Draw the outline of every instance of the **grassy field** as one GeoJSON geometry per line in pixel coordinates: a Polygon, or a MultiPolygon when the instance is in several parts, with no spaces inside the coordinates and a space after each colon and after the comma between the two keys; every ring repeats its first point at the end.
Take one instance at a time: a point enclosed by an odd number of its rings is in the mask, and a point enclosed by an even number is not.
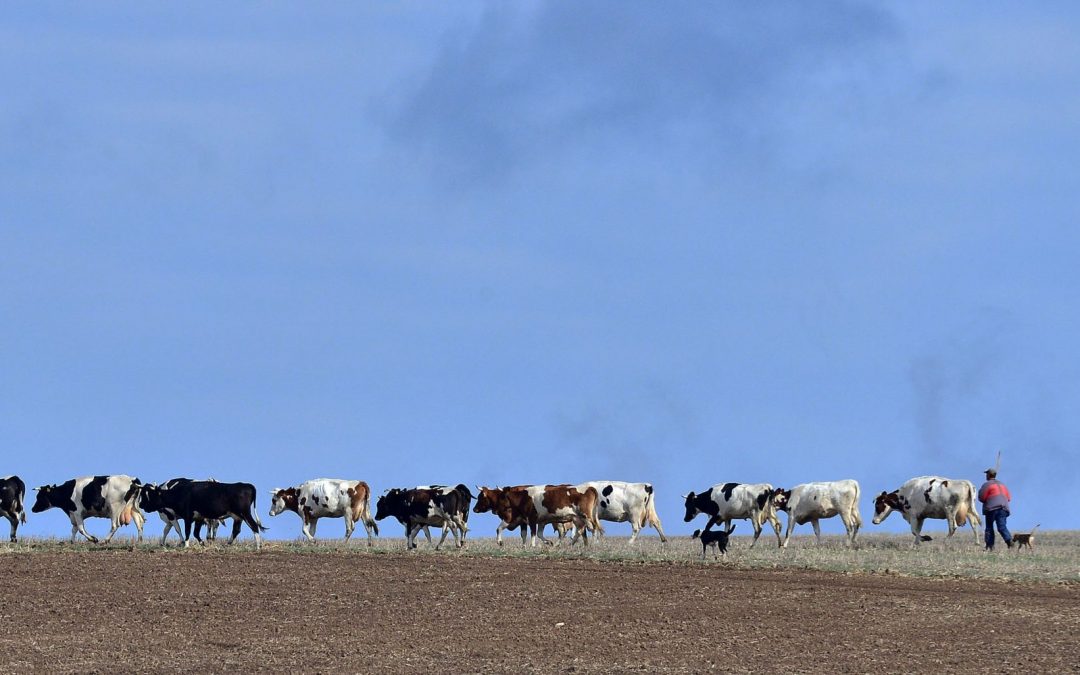
{"type": "MultiPolygon", "coordinates": [[[[774,540],[763,536],[754,549],[749,548],[749,537],[733,537],[728,556],[715,562],[711,554],[702,562],[700,544],[686,536],[672,537],[666,545],[654,537],[642,537],[633,545],[623,537],[607,536],[587,547],[563,545],[523,549],[517,536],[506,540],[501,548],[490,538],[471,538],[465,550],[454,550],[450,539],[439,552],[423,542],[413,555],[422,556],[528,557],[690,565],[721,565],[727,568],[820,570],[847,574],[892,575],[915,577],[964,578],[1054,583],[1080,583],[1080,531],[1039,531],[1035,550],[1014,551],[1002,548],[990,554],[974,544],[970,532],[958,533],[952,540],[927,542],[914,550],[909,535],[862,535],[857,549],[848,548],[840,537],[825,537],[821,546],[816,545],[812,537],[794,537],[788,549],[778,550],[774,540]]],[[[26,539],[17,544],[0,544],[0,555],[23,552],[75,550],[82,551],[119,551],[136,548],[142,551],[189,555],[254,552],[251,540],[243,540],[232,547],[219,543],[181,551],[173,538],[167,551],[147,542],[136,547],[128,537],[106,546],[83,543],[72,544],[60,539],[26,539]]],[[[266,541],[263,550],[286,551],[302,554],[338,554],[377,555],[404,550],[403,538],[378,538],[370,548],[362,536],[348,543],[330,539],[311,544],[301,541],[266,541]]]]}

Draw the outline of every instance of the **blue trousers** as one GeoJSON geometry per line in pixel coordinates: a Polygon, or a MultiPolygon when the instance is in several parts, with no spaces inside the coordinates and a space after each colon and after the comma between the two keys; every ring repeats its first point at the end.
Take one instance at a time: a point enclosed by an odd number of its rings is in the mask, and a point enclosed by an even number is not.
{"type": "Polygon", "coordinates": [[[1006,545],[1011,547],[1012,538],[1011,534],[1007,528],[1006,521],[1009,514],[1008,510],[1004,508],[998,508],[984,514],[985,518],[985,545],[988,550],[992,550],[995,543],[994,528],[995,525],[1006,545]]]}

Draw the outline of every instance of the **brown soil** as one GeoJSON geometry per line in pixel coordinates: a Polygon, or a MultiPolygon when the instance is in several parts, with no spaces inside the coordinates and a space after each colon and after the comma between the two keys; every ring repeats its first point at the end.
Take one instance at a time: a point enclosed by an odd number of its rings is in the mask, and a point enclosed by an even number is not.
{"type": "Polygon", "coordinates": [[[191,553],[101,550],[92,552],[11,553],[0,557],[0,671],[158,671],[295,670],[304,672],[435,671],[443,672],[588,671],[767,671],[1001,671],[1059,672],[1076,669],[1080,659],[1080,591],[1074,586],[1008,584],[980,581],[924,580],[795,571],[746,571],[718,565],[634,564],[591,561],[394,554],[201,552],[191,553]]]}

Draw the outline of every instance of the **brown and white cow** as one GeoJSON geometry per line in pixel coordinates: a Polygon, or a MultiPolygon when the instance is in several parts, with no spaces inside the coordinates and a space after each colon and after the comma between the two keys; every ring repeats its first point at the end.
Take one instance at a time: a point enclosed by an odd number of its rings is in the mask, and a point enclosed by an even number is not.
{"type": "Polygon", "coordinates": [[[479,493],[474,511],[478,513],[490,512],[499,517],[500,523],[497,529],[497,542],[501,545],[503,530],[520,527],[523,544],[526,540],[525,526],[532,536],[532,545],[536,546],[537,538],[547,544],[552,543],[543,536],[543,526],[550,523],[560,529],[560,524],[574,524],[575,532],[572,543],[580,536],[587,545],[588,532],[604,533],[597,517],[599,494],[594,487],[581,491],[570,484],[489,488],[478,486],[479,493]]]}
{"type": "Polygon", "coordinates": [[[370,514],[370,488],[366,482],[357,480],[321,478],[307,481],[296,487],[276,488],[272,493],[271,517],[288,510],[296,513],[302,518],[302,533],[310,541],[314,541],[319,518],[343,518],[345,522],[345,540],[352,536],[356,522],[363,524],[367,534],[367,544],[371,546],[373,533],[378,535],[378,527],[370,514]]]}
{"type": "Polygon", "coordinates": [[[948,526],[948,537],[952,536],[958,528],[970,523],[977,545],[979,541],[979,534],[976,528],[981,522],[976,510],[974,485],[969,480],[944,478],[939,476],[924,476],[910,479],[899,488],[891,492],[881,492],[875,499],[875,513],[872,523],[881,524],[894,511],[899,511],[910,525],[916,547],[924,539],[921,530],[925,519],[945,519],[948,526]]]}

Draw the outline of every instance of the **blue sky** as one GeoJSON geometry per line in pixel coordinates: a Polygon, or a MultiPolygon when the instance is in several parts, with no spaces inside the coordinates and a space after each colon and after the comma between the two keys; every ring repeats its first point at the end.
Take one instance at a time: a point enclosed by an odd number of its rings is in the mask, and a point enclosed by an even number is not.
{"type": "MultiPolygon", "coordinates": [[[[977,480],[1000,448],[1016,526],[1073,527],[1055,486],[1076,484],[1080,459],[1080,302],[1078,298],[1080,113],[1078,11],[1066,2],[1011,8],[929,3],[630,4],[320,4],[259,6],[31,5],[9,8],[0,30],[0,273],[0,435],[6,472],[37,485],[92,473],[129,473],[147,480],[209,476],[258,484],[264,513],[270,488],[319,476],[362,477],[376,489],[429,482],[512,483],[613,479],[653,481],[668,531],[684,533],[680,494],[724,481],[791,483],[851,477],[862,482],[864,516],[872,495],[928,472],[977,480]]],[[[25,534],[67,534],[63,513],[32,516],[25,534]]],[[[267,523],[273,536],[293,537],[300,525],[286,515],[267,523]]],[[[473,531],[487,535],[496,523],[485,515],[473,531]]]]}

